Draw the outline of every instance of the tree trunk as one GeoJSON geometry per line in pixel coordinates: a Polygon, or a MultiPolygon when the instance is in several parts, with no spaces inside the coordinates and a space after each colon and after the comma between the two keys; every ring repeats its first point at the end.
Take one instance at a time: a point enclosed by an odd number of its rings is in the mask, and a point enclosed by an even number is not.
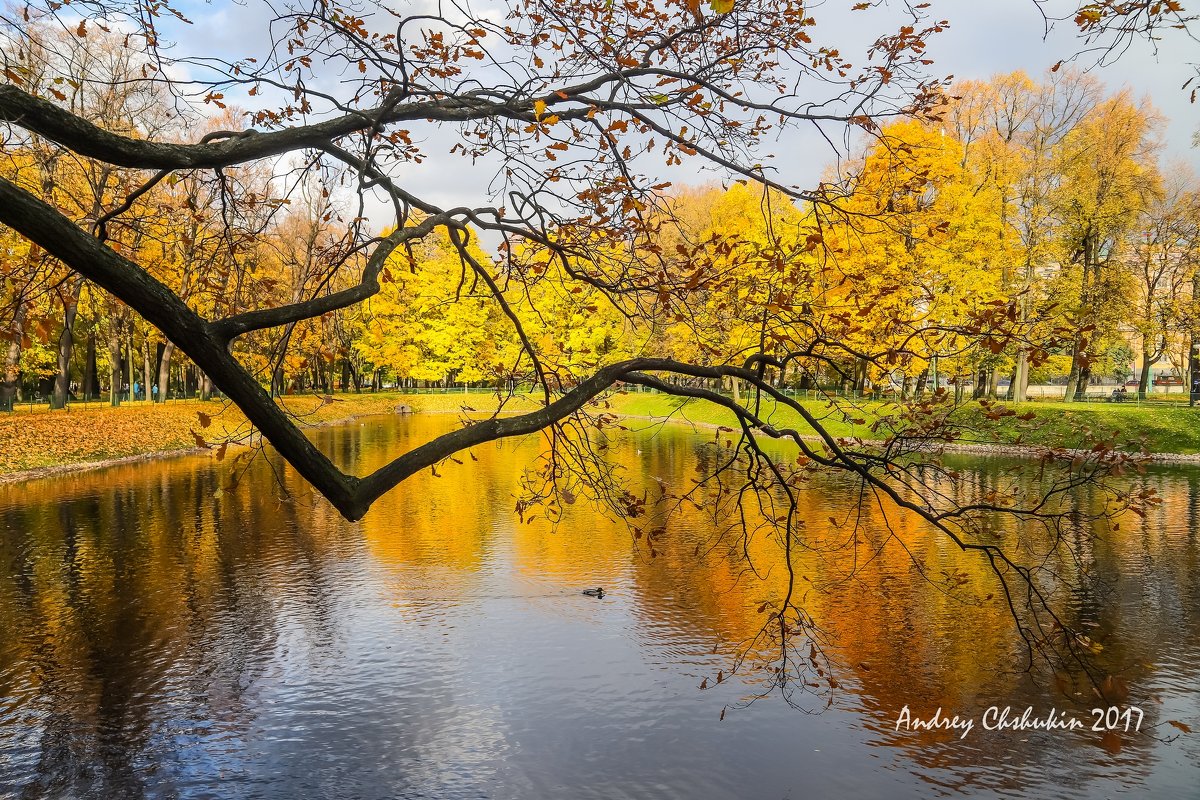
{"type": "Polygon", "coordinates": [[[29,308],[28,304],[21,302],[15,310],[12,331],[12,339],[7,350],[4,377],[4,381],[0,385],[0,401],[3,405],[3,409],[12,411],[21,394],[19,365],[24,335],[26,318],[29,308]]]}
{"type": "Polygon", "coordinates": [[[131,402],[135,399],[135,389],[134,345],[132,327],[131,323],[126,346],[127,357],[126,364],[128,379],[128,397],[131,402]]]}
{"type": "Polygon", "coordinates": [[[206,374],[202,373],[200,375],[199,387],[200,397],[201,401],[207,401],[211,398],[212,392],[212,382],[206,374]]]}
{"type": "Polygon", "coordinates": [[[121,404],[121,389],[123,380],[121,367],[122,363],[122,345],[116,323],[113,323],[111,332],[107,338],[110,362],[109,387],[109,397],[110,405],[115,407],[121,404]]]}
{"type": "Polygon", "coordinates": [[[143,358],[143,385],[142,390],[147,401],[151,400],[152,396],[151,388],[154,380],[153,364],[150,349],[150,339],[148,334],[144,339],[142,348],[143,358]]]}
{"type": "Polygon", "coordinates": [[[1200,399],[1200,337],[1194,331],[1189,338],[1188,373],[1185,378],[1188,386],[1189,396],[1189,405],[1194,406],[1200,399]]]}
{"type": "Polygon", "coordinates": [[[1151,357],[1151,336],[1148,334],[1143,335],[1143,355],[1139,378],[1138,389],[1138,397],[1143,400],[1146,399],[1150,384],[1150,377],[1152,365],[1151,357]]]}
{"type": "Polygon", "coordinates": [[[95,399],[98,395],[98,387],[99,383],[97,371],[96,352],[96,336],[94,326],[88,332],[85,349],[85,359],[82,383],[82,396],[85,401],[95,399]]]}
{"type": "Polygon", "coordinates": [[[171,362],[175,347],[173,343],[168,341],[163,347],[158,370],[158,396],[154,398],[156,402],[165,402],[168,397],[171,362]]]}
{"type": "Polygon", "coordinates": [[[983,398],[988,390],[988,372],[985,368],[981,367],[976,370],[974,377],[974,383],[971,400],[977,400],[983,398]]]}
{"type": "Polygon", "coordinates": [[[1083,401],[1086,396],[1086,391],[1090,383],[1091,372],[1090,364],[1084,366],[1079,370],[1078,381],[1074,397],[1075,401],[1083,401]]]}
{"type": "Polygon", "coordinates": [[[70,392],[70,371],[74,342],[73,328],[78,309],[78,295],[82,288],[82,277],[73,282],[68,296],[64,301],[64,327],[60,337],[57,364],[57,373],[51,398],[51,409],[60,409],[66,406],[70,392]]]}
{"type": "Polygon", "coordinates": [[[859,359],[855,361],[854,376],[854,383],[853,387],[856,394],[860,396],[865,393],[868,373],[868,366],[865,359],[859,359]]]}
{"type": "Polygon", "coordinates": [[[1027,401],[1028,375],[1028,356],[1025,350],[1018,351],[1011,384],[1011,390],[1010,395],[1012,400],[1019,403],[1027,401]]]}
{"type": "Polygon", "coordinates": [[[1078,392],[1077,386],[1080,373],[1079,361],[1080,361],[1079,343],[1078,338],[1073,346],[1071,367],[1069,372],[1064,396],[1064,400],[1070,401],[1075,398],[1078,392]]]}
{"type": "Polygon", "coordinates": [[[19,364],[24,327],[28,306],[25,302],[19,302],[15,310],[13,324],[11,330],[11,339],[7,349],[3,379],[0,383],[0,410],[10,411],[14,409],[17,393],[17,384],[19,376],[19,364]]]}

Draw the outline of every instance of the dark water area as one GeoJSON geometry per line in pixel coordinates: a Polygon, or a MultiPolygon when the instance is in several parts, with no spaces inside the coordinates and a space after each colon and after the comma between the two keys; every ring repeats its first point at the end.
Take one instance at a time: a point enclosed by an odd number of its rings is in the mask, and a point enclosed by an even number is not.
{"type": "MultiPolygon", "coordinates": [[[[187,456],[0,488],[0,798],[902,798],[968,794],[979,797],[1200,797],[1200,468],[1155,469],[1135,480],[1157,487],[1165,502],[1083,548],[1082,565],[1102,578],[1103,590],[1065,595],[1062,616],[1090,632],[1101,666],[1129,683],[1129,705],[1143,712],[1140,732],[982,730],[986,710],[993,706],[1076,717],[1090,730],[1099,701],[1079,684],[1064,694],[1051,675],[1025,675],[1019,635],[985,564],[916,522],[868,504],[858,511],[854,487],[829,479],[801,492],[809,544],[797,555],[805,606],[825,634],[839,681],[830,703],[814,693],[799,711],[772,694],[744,707],[764,681],[749,668],[729,675],[739,650],[764,624],[759,608],[782,592],[778,546],[764,538],[747,545],[761,578],[746,570],[743,551],[716,536],[727,521],[683,511],[666,520],[653,557],[629,529],[578,502],[557,526],[513,513],[519,478],[543,453],[542,441],[536,437],[478,448],[473,457],[415,477],[381,500],[361,522],[346,523],[282,465],[257,460],[231,490],[229,461],[187,456]],[[956,715],[976,721],[972,732],[896,730],[904,706],[915,716],[956,715]],[[603,585],[603,599],[580,591],[603,585]]],[[[625,436],[610,453],[634,483],[685,485],[710,455],[712,435],[663,427],[625,436]]],[[[320,446],[360,472],[456,424],[453,417],[416,416],[318,431],[320,446]]],[[[957,467],[982,483],[1002,481],[1014,462],[963,460],[957,467]]]]}

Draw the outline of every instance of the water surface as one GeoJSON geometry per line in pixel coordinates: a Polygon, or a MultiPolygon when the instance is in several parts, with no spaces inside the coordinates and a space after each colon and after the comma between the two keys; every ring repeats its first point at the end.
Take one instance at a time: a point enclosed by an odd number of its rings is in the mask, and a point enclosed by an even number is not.
{"type": "MultiPolygon", "coordinates": [[[[1199,469],[1154,470],[1143,479],[1160,490],[1167,502],[1085,549],[1086,566],[1104,578],[1104,589],[1069,597],[1062,612],[1103,645],[1102,666],[1129,681],[1130,701],[1146,714],[1141,734],[1008,732],[922,733],[894,729],[903,706],[928,717],[936,708],[978,720],[990,705],[1068,713],[1091,724],[1092,696],[1061,693],[1052,680],[1021,673],[1021,643],[983,565],[916,523],[868,505],[858,513],[853,486],[830,479],[801,493],[810,548],[799,555],[805,606],[825,632],[840,680],[827,707],[824,695],[800,696],[809,714],[771,696],[742,707],[764,683],[751,669],[727,677],[740,646],[762,628],[761,604],[779,598],[783,573],[774,543],[756,539],[749,547],[762,579],[747,571],[738,543],[717,536],[727,524],[694,511],[645,522],[665,527],[654,548],[579,501],[558,526],[514,514],[519,478],[544,452],[539,438],[493,445],[404,483],[357,523],[344,522],[282,466],[257,460],[231,490],[230,464],[205,457],[177,458],[0,488],[0,797],[42,798],[519,798],[926,797],[965,792],[982,797],[1200,797],[1200,741],[1166,722],[1200,723],[1199,469]],[[603,600],[581,595],[590,586],[606,587],[603,600]]],[[[657,477],[670,486],[686,486],[714,456],[711,434],[670,427],[629,435],[612,447],[610,456],[653,501],[657,477]]],[[[318,431],[317,440],[340,461],[364,469],[457,423],[452,416],[416,416],[318,431]]],[[[977,481],[1002,482],[1013,463],[976,460],[958,465],[977,481]]]]}

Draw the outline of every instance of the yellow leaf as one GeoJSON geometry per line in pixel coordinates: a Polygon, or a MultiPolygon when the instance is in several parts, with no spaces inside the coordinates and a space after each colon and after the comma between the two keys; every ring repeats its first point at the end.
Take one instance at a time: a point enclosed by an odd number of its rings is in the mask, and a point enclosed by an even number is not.
{"type": "Polygon", "coordinates": [[[712,10],[717,13],[720,14],[728,13],[733,10],[734,4],[734,0],[710,0],[709,5],[712,10]]]}
{"type": "Polygon", "coordinates": [[[547,107],[547,103],[543,100],[536,100],[534,103],[535,118],[540,120],[547,107]]]}

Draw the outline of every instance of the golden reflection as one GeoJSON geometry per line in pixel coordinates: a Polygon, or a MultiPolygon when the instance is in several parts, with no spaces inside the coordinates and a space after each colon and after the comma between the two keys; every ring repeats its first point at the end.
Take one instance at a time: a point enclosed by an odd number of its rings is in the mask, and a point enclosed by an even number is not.
{"type": "MultiPolygon", "coordinates": [[[[746,530],[737,518],[712,512],[713,488],[696,483],[721,454],[705,437],[672,431],[629,439],[608,450],[634,495],[647,497],[646,513],[628,525],[579,498],[554,526],[542,519],[523,523],[514,511],[522,472],[547,452],[541,437],[484,447],[404,483],[357,524],[345,523],[288,468],[263,458],[230,491],[228,467],[205,457],[176,458],[0,488],[0,697],[38,697],[50,730],[39,768],[49,777],[63,758],[80,758],[104,725],[117,725],[125,737],[144,742],[155,724],[151,718],[108,719],[123,698],[175,684],[202,684],[234,723],[251,706],[244,694],[266,671],[270,655],[253,650],[242,631],[268,631],[265,641],[336,639],[339,621],[334,598],[344,569],[379,571],[386,579],[365,585],[392,606],[417,614],[429,600],[454,601],[503,590],[519,596],[603,586],[635,619],[634,634],[669,652],[731,654],[758,634],[785,591],[789,574],[780,539],[751,512],[746,530]],[[69,696],[70,713],[50,713],[69,696]]],[[[875,501],[859,504],[856,486],[818,477],[798,492],[799,535],[791,559],[796,603],[812,615],[838,669],[839,693],[849,692],[885,743],[906,747],[923,764],[947,768],[954,763],[954,731],[892,735],[888,725],[904,706],[926,718],[938,708],[976,714],[992,702],[1089,704],[1091,697],[1058,697],[1053,688],[1037,688],[1019,670],[1024,645],[986,560],[963,552],[913,517],[875,501]]],[[[1096,540],[1079,537],[1080,565],[1106,588],[1060,596],[1062,619],[1085,628],[1101,647],[1100,667],[1127,676],[1135,700],[1145,701],[1156,663],[1200,650],[1194,612],[1198,595],[1200,486],[1195,475],[1162,470],[1145,477],[1166,500],[1143,520],[1128,518],[1096,540]],[[1120,616],[1128,608],[1139,608],[1136,623],[1120,616]]],[[[316,439],[361,473],[384,464],[388,455],[454,425],[450,417],[320,431],[316,439]]],[[[995,483],[1020,479],[984,471],[979,479],[995,483]]],[[[1084,493],[1074,500],[1085,507],[1104,500],[1084,493]]],[[[1084,688],[1077,674],[1067,681],[1070,693],[1084,688]]],[[[749,692],[761,679],[745,675],[749,692]]]]}

